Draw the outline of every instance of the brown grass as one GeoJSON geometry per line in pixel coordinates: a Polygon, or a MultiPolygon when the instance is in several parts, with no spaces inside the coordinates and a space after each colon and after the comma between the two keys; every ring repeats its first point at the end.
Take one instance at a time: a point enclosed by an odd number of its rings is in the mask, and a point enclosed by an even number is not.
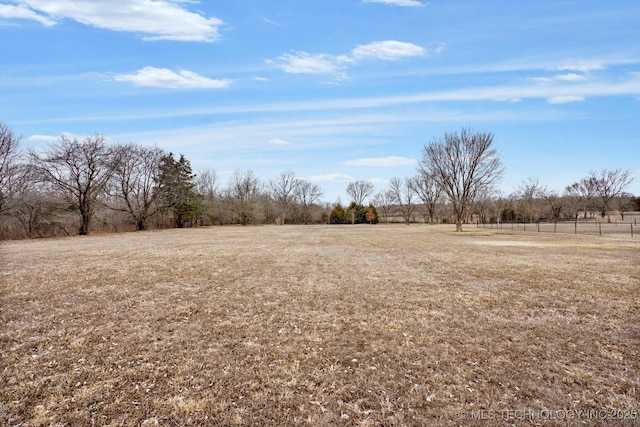
{"type": "Polygon", "coordinates": [[[639,424],[640,384],[640,246],[638,240],[470,229],[462,234],[452,233],[451,226],[303,226],[194,229],[2,243],[0,247],[0,352],[0,425],[338,425],[361,426],[499,424],[567,425],[567,420],[545,419],[540,410],[591,410],[591,418],[577,417],[570,425],[606,423],[602,411],[627,410],[626,425],[639,424]],[[494,420],[464,420],[479,409],[497,411],[494,420]],[[502,411],[528,410],[528,419],[500,416],[502,411]]]}

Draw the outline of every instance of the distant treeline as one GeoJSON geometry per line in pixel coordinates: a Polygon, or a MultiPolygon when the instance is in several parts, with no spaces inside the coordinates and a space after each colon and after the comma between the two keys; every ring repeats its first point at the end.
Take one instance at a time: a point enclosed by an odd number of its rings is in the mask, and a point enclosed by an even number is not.
{"type": "Polygon", "coordinates": [[[251,171],[236,171],[224,186],[213,169],[193,173],[189,160],[182,155],[176,156],[154,146],[148,147],[131,144],[109,144],[101,134],[79,139],[62,136],[42,152],[20,150],[20,140],[6,124],[0,122],[0,239],[12,239],[87,234],[93,231],[106,232],[237,224],[372,224],[391,221],[440,223],[458,222],[461,214],[469,222],[472,216],[484,221],[531,221],[575,218],[578,214],[604,217],[615,211],[640,210],[640,199],[622,191],[632,180],[630,172],[619,170],[592,172],[579,182],[569,185],[562,196],[549,191],[534,178],[524,182],[513,195],[497,196],[492,185],[478,185],[461,210],[452,198],[442,178],[434,175],[431,169],[421,166],[413,177],[390,179],[389,189],[373,194],[373,184],[365,181],[352,181],[345,190],[352,200],[348,206],[321,202],[323,190],[316,184],[287,171],[264,183],[251,171]]]}

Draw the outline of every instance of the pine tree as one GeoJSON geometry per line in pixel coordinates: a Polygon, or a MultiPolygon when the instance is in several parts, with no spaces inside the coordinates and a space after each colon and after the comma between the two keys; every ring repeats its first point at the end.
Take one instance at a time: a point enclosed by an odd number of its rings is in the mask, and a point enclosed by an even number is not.
{"type": "Polygon", "coordinates": [[[192,173],[190,162],[181,154],[178,162],[174,158],[172,152],[162,158],[160,164],[160,171],[157,190],[163,207],[172,214],[174,224],[176,228],[183,228],[185,224],[195,222],[200,211],[200,196],[194,191],[196,175],[192,173]]]}

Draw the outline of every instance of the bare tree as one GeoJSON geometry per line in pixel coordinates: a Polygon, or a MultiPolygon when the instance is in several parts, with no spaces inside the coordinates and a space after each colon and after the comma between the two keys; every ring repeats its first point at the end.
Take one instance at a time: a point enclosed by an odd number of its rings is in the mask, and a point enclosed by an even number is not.
{"type": "Polygon", "coordinates": [[[603,219],[606,215],[608,218],[608,222],[610,222],[610,202],[616,197],[621,194],[624,190],[633,180],[632,174],[628,170],[616,169],[614,170],[604,169],[598,173],[591,171],[588,178],[596,181],[596,192],[602,201],[601,215],[603,219]]]}
{"type": "Polygon", "coordinates": [[[617,210],[620,212],[621,218],[624,222],[625,211],[633,210],[633,194],[624,192],[621,192],[619,196],[615,200],[615,205],[617,206],[617,210]]]}
{"type": "Polygon", "coordinates": [[[19,194],[19,199],[12,210],[12,214],[18,221],[24,230],[27,237],[44,237],[52,235],[58,235],[60,230],[65,234],[69,234],[60,222],[55,220],[56,215],[63,212],[64,203],[55,197],[55,193],[49,188],[47,183],[39,183],[31,181],[29,187],[19,194]]]}
{"type": "Polygon", "coordinates": [[[199,172],[196,177],[195,182],[196,187],[195,188],[197,193],[203,196],[207,199],[212,199],[216,197],[218,193],[218,179],[217,172],[212,169],[206,169],[199,172]]]}
{"type": "Polygon", "coordinates": [[[566,204],[566,200],[553,191],[549,192],[545,192],[544,197],[548,204],[549,209],[550,217],[553,222],[560,221],[562,212],[566,204]]]}
{"type": "Polygon", "coordinates": [[[154,190],[158,182],[160,162],[165,153],[158,147],[143,147],[131,144],[117,146],[120,151],[120,160],[113,175],[111,190],[111,195],[117,203],[109,208],[127,213],[135,224],[137,230],[145,230],[147,226],[147,221],[162,207],[156,202],[160,193],[154,190]]]}
{"type": "Polygon", "coordinates": [[[304,224],[308,224],[310,217],[310,207],[319,200],[323,193],[321,188],[316,184],[304,179],[300,179],[298,182],[297,197],[298,202],[301,206],[302,212],[302,219],[304,224]]]}
{"type": "Polygon", "coordinates": [[[244,172],[236,170],[231,178],[227,191],[227,194],[231,201],[231,210],[242,225],[246,225],[253,221],[255,216],[255,206],[260,193],[260,184],[258,179],[251,170],[244,172]]]}
{"type": "Polygon", "coordinates": [[[597,178],[594,176],[589,176],[582,179],[578,182],[566,187],[565,192],[571,197],[575,198],[579,204],[583,207],[585,220],[587,218],[587,214],[591,207],[591,203],[596,196],[597,198],[597,178]]]}
{"type": "Polygon", "coordinates": [[[531,177],[521,183],[516,192],[517,197],[521,199],[526,206],[525,212],[530,222],[538,219],[542,213],[543,208],[539,204],[538,202],[544,200],[547,192],[546,186],[539,184],[539,179],[531,177]]]}
{"type": "Polygon", "coordinates": [[[219,211],[220,207],[219,198],[218,178],[216,170],[211,169],[206,169],[199,172],[195,181],[195,188],[197,193],[202,196],[202,205],[205,215],[210,223],[213,224],[215,220],[219,220],[221,216],[219,211]]]}
{"type": "Polygon", "coordinates": [[[295,175],[295,173],[291,171],[286,171],[281,173],[279,177],[270,181],[269,185],[274,199],[279,207],[281,217],[280,224],[284,225],[291,203],[295,200],[299,182],[295,175]]]}
{"type": "Polygon", "coordinates": [[[431,224],[435,224],[435,215],[437,204],[439,201],[443,192],[442,187],[439,186],[436,180],[424,171],[421,171],[414,179],[414,188],[418,196],[423,203],[427,211],[429,217],[429,221],[431,224]]]}
{"type": "Polygon", "coordinates": [[[392,194],[390,190],[386,190],[376,194],[373,200],[373,204],[381,211],[385,222],[388,222],[388,218],[390,213],[391,206],[393,203],[393,198],[392,194]]]}
{"type": "Polygon", "coordinates": [[[347,187],[346,191],[356,205],[361,206],[364,204],[365,199],[373,193],[374,187],[372,183],[361,180],[357,180],[359,181],[350,182],[347,187]]]}
{"type": "Polygon", "coordinates": [[[18,162],[19,155],[18,148],[20,140],[5,123],[0,122],[0,214],[10,209],[16,200],[15,196],[20,190],[24,181],[24,170],[18,162]]]}
{"type": "Polygon", "coordinates": [[[478,214],[478,220],[483,223],[486,223],[488,219],[487,217],[491,212],[493,204],[493,188],[487,188],[485,189],[481,189],[476,195],[472,203],[473,207],[473,213],[478,214]]]}
{"type": "Polygon", "coordinates": [[[42,155],[33,151],[29,152],[29,157],[36,171],[42,178],[60,189],[73,204],[80,216],[81,223],[79,229],[79,235],[89,234],[90,224],[95,212],[99,197],[112,177],[119,163],[119,151],[107,146],[103,136],[99,135],[88,137],[81,141],[76,138],[71,139],[64,135],[59,138],[57,143],[50,146],[48,151],[42,155]]]}
{"type": "Polygon", "coordinates": [[[501,178],[503,171],[502,162],[497,152],[493,147],[493,133],[475,133],[468,129],[463,129],[460,133],[447,133],[440,139],[434,139],[424,147],[421,162],[421,170],[433,177],[443,189],[450,201],[455,215],[456,231],[462,231],[462,224],[468,207],[480,190],[493,186],[501,178]]]}
{"type": "Polygon", "coordinates": [[[415,177],[402,179],[395,177],[390,180],[390,194],[394,203],[398,206],[404,219],[406,224],[409,225],[412,219],[413,213],[416,207],[415,200],[416,193],[415,188],[416,184],[415,181],[415,177]]]}

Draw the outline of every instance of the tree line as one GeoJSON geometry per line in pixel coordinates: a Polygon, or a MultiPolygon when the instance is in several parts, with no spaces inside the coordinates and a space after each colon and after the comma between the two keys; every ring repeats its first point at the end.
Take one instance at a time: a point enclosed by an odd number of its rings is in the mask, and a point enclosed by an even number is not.
{"type": "Polygon", "coordinates": [[[380,221],[424,222],[432,224],[443,222],[455,223],[457,231],[461,231],[463,224],[474,220],[484,222],[524,222],[574,220],[579,218],[611,221],[611,212],[618,211],[624,220],[625,211],[640,211],[640,198],[623,191],[634,180],[630,171],[621,169],[604,169],[598,172],[590,171],[587,176],[576,182],[567,186],[562,194],[550,190],[536,178],[529,178],[520,184],[512,194],[506,196],[497,191],[496,185],[503,175],[502,160],[493,145],[494,134],[464,129],[460,132],[446,133],[442,138],[434,138],[424,146],[417,173],[410,177],[390,179],[389,188],[373,195],[373,185],[365,181],[350,182],[346,190],[354,202],[348,209],[336,204],[331,217],[336,222],[348,222],[348,212],[361,210],[364,200],[370,198],[371,204],[380,214],[380,221]]]}
{"type": "Polygon", "coordinates": [[[188,159],[183,155],[176,156],[154,146],[149,147],[132,144],[109,144],[101,134],[80,139],[63,135],[42,152],[20,152],[20,140],[6,124],[0,122],[0,238],[43,237],[74,234],[85,235],[94,230],[112,231],[222,224],[289,223],[309,223],[326,221],[325,206],[321,205],[322,188],[310,181],[296,177],[293,172],[287,171],[264,185],[252,171],[235,171],[226,186],[222,186],[215,170],[204,170],[195,175],[188,159]]]}
{"type": "Polygon", "coordinates": [[[524,181],[512,195],[505,197],[498,195],[496,186],[503,174],[502,160],[493,145],[494,134],[465,129],[432,139],[424,146],[417,173],[411,177],[390,179],[388,189],[374,194],[374,185],[366,181],[352,181],[345,189],[352,201],[349,206],[321,202],[323,191],[319,186],[287,170],[265,184],[250,170],[236,170],[224,187],[215,170],[207,169],[194,174],[189,160],[183,155],[176,156],[157,147],[132,144],[110,144],[99,134],[80,139],[63,135],[41,152],[20,150],[20,140],[5,123],[0,122],[0,239],[85,234],[97,229],[104,231],[146,230],[150,228],[185,227],[220,224],[298,223],[371,224],[400,220],[408,224],[420,221],[431,223],[446,222],[455,223],[457,232],[474,216],[483,221],[534,221],[542,219],[558,220],[575,217],[580,212],[593,216],[596,211],[603,218],[613,210],[640,210],[639,200],[623,191],[633,180],[630,172],[618,169],[591,173],[582,180],[568,186],[562,195],[549,191],[535,179],[524,181]]]}

